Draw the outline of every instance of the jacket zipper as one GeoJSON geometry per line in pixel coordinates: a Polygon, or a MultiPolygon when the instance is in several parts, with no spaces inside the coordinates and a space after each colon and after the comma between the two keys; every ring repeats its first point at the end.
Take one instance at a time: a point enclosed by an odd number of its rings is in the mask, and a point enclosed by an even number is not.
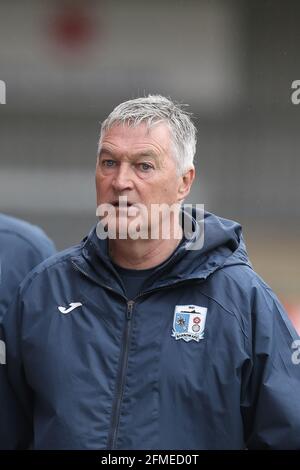
{"type": "Polygon", "coordinates": [[[118,431],[120,417],[120,413],[124,390],[125,381],[126,377],[128,360],[130,339],[132,326],[132,315],[135,301],[129,300],[127,304],[126,318],[127,320],[124,332],[124,337],[122,345],[122,349],[121,358],[115,396],[112,408],[112,416],[110,430],[108,438],[107,450],[108,448],[110,450],[115,448],[118,431]]]}
{"type": "Polygon", "coordinates": [[[83,269],[72,262],[75,269],[79,271],[86,276],[86,277],[102,287],[114,292],[127,301],[126,318],[126,323],[123,336],[122,349],[120,356],[120,365],[118,368],[116,391],[112,407],[112,415],[110,428],[108,436],[107,449],[110,450],[114,448],[116,442],[120,417],[120,413],[124,389],[127,367],[132,322],[131,322],[133,310],[135,302],[134,300],[129,300],[111,288],[111,287],[101,283],[88,274],[83,269]]]}

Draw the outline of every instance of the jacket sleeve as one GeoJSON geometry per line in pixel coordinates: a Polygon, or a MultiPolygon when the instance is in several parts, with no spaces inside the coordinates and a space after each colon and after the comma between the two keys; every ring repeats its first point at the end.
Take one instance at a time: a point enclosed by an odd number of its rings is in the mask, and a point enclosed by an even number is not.
{"type": "Polygon", "coordinates": [[[243,377],[241,409],[244,423],[245,441],[248,449],[300,449],[300,342],[299,337],[283,308],[269,287],[262,283],[254,287],[252,301],[252,313],[249,320],[248,337],[251,360],[245,365],[243,377]]]}
{"type": "Polygon", "coordinates": [[[33,409],[33,395],[31,390],[26,381],[22,363],[22,358],[19,333],[20,329],[18,323],[20,303],[17,298],[7,313],[4,318],[3,323],[0,327],[0,402],[0,449],[12,450],[19,449],[27,449],[31,446],[33,435],[32,429],[33,409]]]}

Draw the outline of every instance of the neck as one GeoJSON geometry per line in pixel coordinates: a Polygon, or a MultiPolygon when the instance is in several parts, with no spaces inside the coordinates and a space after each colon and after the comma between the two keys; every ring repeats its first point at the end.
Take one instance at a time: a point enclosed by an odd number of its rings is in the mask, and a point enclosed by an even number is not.
{"type": "Polygon", "coordinates": [[[163,262],[173,253],[180,242],[183,234],[181,226],[179,224],[171,239],[165,240],[167,239],[141,239],[135,240],[129,239],[113,240],[109,240],[109,250],[110,256],[114,263],[122,267],[130,269],[148,269],[157,266],[163,262]]]}

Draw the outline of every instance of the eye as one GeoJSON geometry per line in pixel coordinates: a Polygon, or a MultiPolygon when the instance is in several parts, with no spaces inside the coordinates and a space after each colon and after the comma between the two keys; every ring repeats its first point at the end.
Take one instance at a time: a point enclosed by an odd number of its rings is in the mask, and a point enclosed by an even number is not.
{"type": "Polygon", "coordinates": [[[114,160],[110,159],[105,159],[100,161],[100,164],[105,167],[110,168],[114,166],[116,162],[114,160]]]}
{"type": "Polygon", "coordinates": [[[138,164],[139,169],[144,172],[148,172],[153,169],[155,168],[150,164],[143,162],[138,164]]]}

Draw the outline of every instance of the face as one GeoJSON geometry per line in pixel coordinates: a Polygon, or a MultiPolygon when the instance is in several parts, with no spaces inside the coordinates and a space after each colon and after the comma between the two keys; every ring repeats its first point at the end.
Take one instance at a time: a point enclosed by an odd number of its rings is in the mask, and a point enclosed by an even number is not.
{"type": "Polygon", "coordinates": [[[141,214],[140,209],[133,210],[142,206],[147,209],[148,217],[143,214],[144,224],[146,219],[148,227],[151,222],[151,205],[164,203],[170,206],[183,200],[189,192],[194,176],[194,169],[182,176],[178,175],[175,161],[172,155],[171,137],[170,132],[166,124],[159,124],[148,130],[144,123],[134,128],[121,124],[114,126],[104,134],[98,156],[96,170],[97,205],[108,204],[115,206],[119,220],[126,218],[127,222],[141,214]],[[128,205],[125,209],[119,203],[120,197],[125,200],[126,196],[128,205]],[[133,206],[129,212],[128,206],[133,206]]]}

